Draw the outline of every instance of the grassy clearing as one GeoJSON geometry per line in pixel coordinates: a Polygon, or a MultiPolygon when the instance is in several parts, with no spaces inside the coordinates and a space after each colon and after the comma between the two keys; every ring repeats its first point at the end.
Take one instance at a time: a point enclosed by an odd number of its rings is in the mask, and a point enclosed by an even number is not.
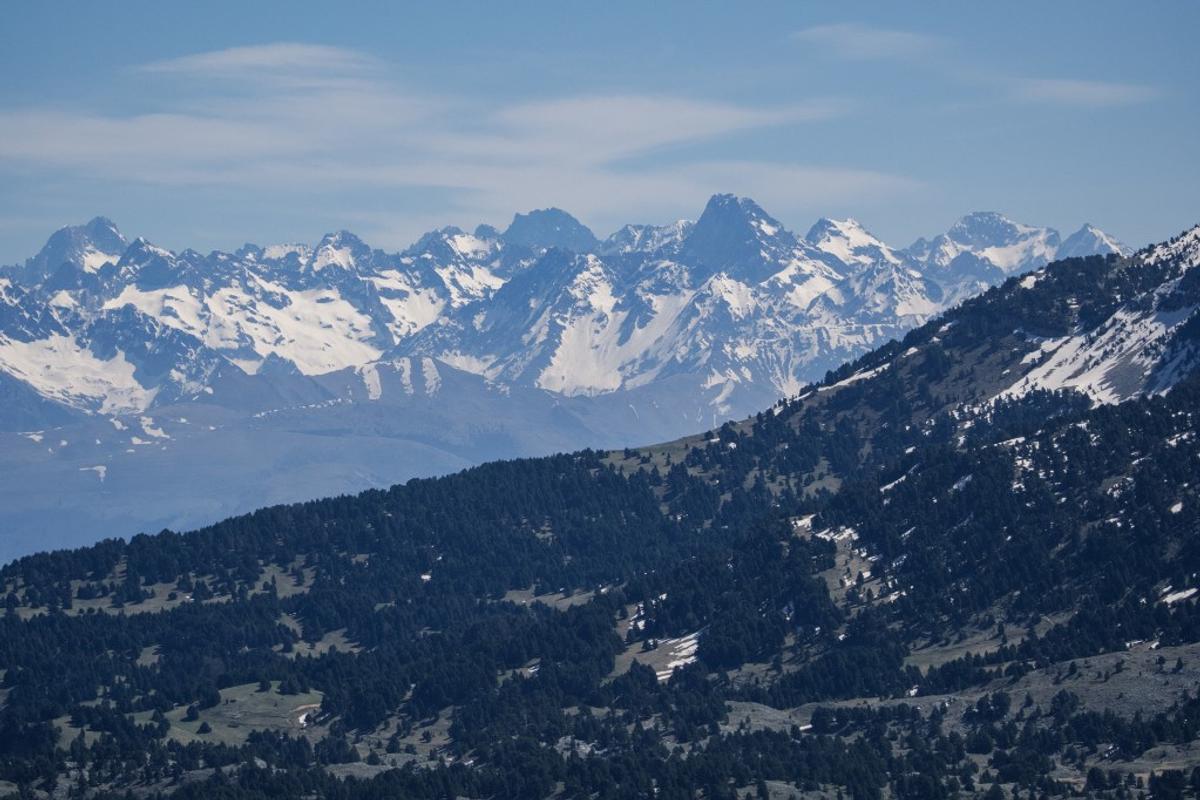
{"type": "MultiPolygon", "coordinates": [[[[325,734],[322,726],[306,725],[305,716],[318,710],[323,697],[322,693],[314,691],[292,695],[279,695],[277,682],[272,682],[270,691],[260,692],[257,684],[245,684],[221,690],[221,702],[212,708],[201,710],[196,721],[185,721],[186,708],[176,708],[165,715],[171,726],[168,736],[183,744],[193,741],[207,741],[235,745],[243,744],[251,730],[274,730],[296,734],[303,733],[315,741],[325,734]],[[213,730],[206,735],[197,732],[206,721],[213,730]]],[[[150,712],[134,715],[138,723],[150,721],[150,712]]]]}
{"type": "Polygon", "coordinates": [[[564,611],[573,606],[586,604],[594,598],[594,591],[579,591],[568,593],[557,592],[535,595],[532,587],[528,589],[510,590],[503,595],[502,600],[524,606],[540,603],[559,611],[564,611]]]}
{"type": "MultiPolygon", "coordinates": [[[[71,580],[72,606],[64,612],[70,617],[92,612],[111,614],[140,614],[166,611],[194,601],[191,594],[177,590],[175,582],[160,582],[143,586],[153,595],[137,603],[130,603],[115,608],[110,596],[87,599],[76,598],[80,589],[91,581],[71,580]]],[[[250,596],[267,592],[265,586],[273,582],[278,596],[284,598],[307,592],[315,573],[312,568],[302,569],[298,560],[286,568],[276,564],[265,565],[255,581],[246,587],[250,596]],[[303,584],[297,582],[291,573],[293,569],[301,569],[305,577],[303,584]]],[[[0,595],[12,590],[22,603],[15,609],[18,617],[26,620],[48,613],[46,606],[35,608],[27,604],[23,588],[20,584],[4,584],[0,595]]],[[[125,581],[126,572],[123,561],[101,582],[118,585],[125,581]]],[[[232,598],[227,594],[218,594],[204,603],[229,602],[232,598]]],[[[211,580],[212,576],[191,575],[192,581],[211,580]]]]}

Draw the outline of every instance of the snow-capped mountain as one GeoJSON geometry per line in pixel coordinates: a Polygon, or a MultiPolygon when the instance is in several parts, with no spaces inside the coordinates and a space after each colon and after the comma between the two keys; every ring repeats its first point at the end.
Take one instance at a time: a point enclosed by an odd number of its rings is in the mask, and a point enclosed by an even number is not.
{"type": "Polygon", "coordinates": [[[996,212],[975,212],[961,218],[945,233],[930,239],[920,238],[903,251],[903,255],[927,276],[937,282],[945,292],[944,303],[953,305],[1012,275],[1038,269],[1051,261],[1063,258],[1113,254],[1128,256],[1132,251],[1112,236],[1087,223],[1066,239],[1054,228],[1032,226],[1015,222],[996,212]]]}
{"type": "Polygon", "coordinates": [[[946,271],[961,256],[968,254],[986,262],[992,267],[1007,275],[1039,268],[1054,258],[1060,243],[1060,235],[1055,229],[1030,226],[1014,222],[995,212],[975,212],[960,219],[945,233],[930,240],[920,239],[907,249],[909,254],[931,268],[946,271]]]}
{"type": "Polygon", "coordinates": [[[347,231],[332,232],[315,244],[246,245],[233,252],[173,252],[141,238],[128,239],[106,218],[57,231],[33,259],[0,270],[0,398],[0,427],[25,443],[4,465],[25,477],[53,474],[62,494],[103,491],[118,514],[112,524],[192,524],[263,503],[246,497],[258,487],[274,500],[323,491],[355,488],[463,466],[486,458],[661,439],[754,411],[1011,274],[1038,268],[1058,254],[1123,252],[1113,238],[1087,225],[1060,245],[1056,231],[1014,223],[997,214],[969,214],[944,234],[901,251],[886,244],[853,220],[821,220],[800,238],[748,198],[716,194],[695,221],[626,226],[602,241],[564,210],[549,209],[516,215],[508,229],[449,227],[430,232],[399,254],[378,250],[347,231]],[[234,505],[186,502],[187,488],[174,487],[183,514],[138,515],[115,489],[120,475],[166,486],[168,461],[148,458],[162,447],[190,452],[245,486],[234,505]],[[206,420],[162,437],[139,430],[141,418],[206,420]],[[388,444],[380,457],[361,439],[367,433],[388,444]],[[345,437],[335,458],[327,448],[345,437]]]}
{"type": "MultiPolygon", "coordinates": [[[[1195,368],[1200,358],[1200,270],[1200,225],[1169,242],[1149,248],[1137,254],[1135,271],[1121,291],[1122,301],[1103,320],[1087,320],[1062,336],[1037,337],[1035,349],[1024,357],[1025,374],[1001,394],[1005,397],[1020,396],[1035,390],[1073,389],[1087,394],[1094,402],[1117,403],[1142,394],[1163,392],[1175,384],[1181,375],[1195,368]]],[[[1033,289],[1043,277],[1042,271],[1021,278],[1020,288],[1033,289]]]]}
{"type": "Polygon", "coordinates": [[[1096,254],[1115,254],[1123,256],[1129,256],[1133,250],[1123,243],[1089,223],[1087,223],[1074,233],[1063,240],[1055,255],[1056,259],[1083,257],[1096,254]]]}

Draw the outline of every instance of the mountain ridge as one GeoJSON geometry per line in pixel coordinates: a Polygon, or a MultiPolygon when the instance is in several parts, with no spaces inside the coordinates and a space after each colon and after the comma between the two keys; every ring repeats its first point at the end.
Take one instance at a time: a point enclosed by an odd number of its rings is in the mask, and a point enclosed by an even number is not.
{"type": "MultiPolygon", "coordinates": [[[[384,253],[345,230],[326,234],[314,245],[245,245],[234,252],[171,252],[137,236],[129,241],[106,218],[59,231],[27,265],[0,270],[0,371],[38,397],[0,414],[0,434],[14,456],[5,467],[13,514],[47,513],[43,521],[54,531],[78,531],[73,511],[103,501],[115,511],[113,532],[130,533],[164,521],[114,490],[120,475],[139,485],[169,480],[149,459],[146,435],[97,436],[92,428],[137,430],[139,417],[196,419],[237,410],[241,419],[222,418],[206,442],[199,432],[155,445],[181,449],[180,457],[222,465],[240,480],[272,492],[237,436],[262,436],[259,425],[277,426],[258,457],[297,473],[292,500],[320,490],[320,464],[329,464],[331,485],[350,490],[456,467],[497,456],[492,433],[481,427],[476,452],[400,416],[381,422],[373,391],[343,393],[337,406],[320,405],[266,421],[252,415],[280,406],[283,398],[320,396],[323,375],[355,375],[361,383],[401,359],[432,359],[445,370],[478,377],[459,384],[476,410],[493,407],[498,420],[520,416],[515,397],[546,427],[523,425],[509,440],[513,456],[670,438],[763,408],[883,341],[894,338],[1002,277],[1003,271],[959,241],[954,265],[921,261],[880,241],[855,222],[823,220],[800,238],[749,199],[716,194],[697,221],[622,228],[602,241],[558,208],[516,216],[508,230],[444,228],[426,234],[400,253],[384,253]],[[369,429],[401,442],[446,448],[435,457],[397,450],[362,470],[339,456],[336,467],[309,431],[334,422],[352,438],[369,429]],[[29,487],[39,481],[64,487],[59,506],[34,505],[29,487]],[[45,447],[35,458],[25,434],[40,432],[72,447],[45,447]],[[967,259],[990,278],[964,281],[956,270],[967,259]],[[594,252],[578,253],[562,247],[573,242],[594,252]],[[87,452],[82,442],[103,442],[87,452]]],[[[224,504],[211,516],[166,516],[175,525],[198,524],[248,507],[224,504]]],[[[212,502],[186,488],[171,490],[183,507],[211,507],[212,502]]],[[[1036,229],[989,216],[993,224],[1029,237],[1036,229]]],[[[1111,237],[1092,235],[1078,246],[1106,247],[1111,237]]],[[[994,251],[1012,244],[988,241],[994,251]]]]}

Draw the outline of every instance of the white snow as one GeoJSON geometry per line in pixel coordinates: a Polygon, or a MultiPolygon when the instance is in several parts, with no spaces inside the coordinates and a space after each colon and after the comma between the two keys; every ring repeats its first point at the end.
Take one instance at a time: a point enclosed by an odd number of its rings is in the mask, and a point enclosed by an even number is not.
{"type": "Polygon", "coordinates": [[[815,247],[834,256],[844,263],[851,265],[868,265],[879,260],[893,264],[901,264],[902,260],[893,249],[871,234],[857,221],[851,218],[842,220],[830,219],[826,221],[828,225],[819,240],[812,243],[815,247]]]}
{"type": "Polygon", "coordinates": [[[302,261],[307,260],[311,252],[309,246],[302,244],[279,244],[265,247],[262,252],[263,259],[268,260],[281,260],[291,255],[297,255],[302,261]]]}
{"type": "Polygon", "coordinates": [[[1038,360],[1042,354],[1049,353],[1048,357],[1001,393],[997,397],[1019,397],[1035,389],[1055,390],[1073,388],[1084,392],[1096,402],[1109,404],[1120,402],[1144,391],[1163,341],[1195,310],[1189,306],[1172,312],[1119,310],[1096,330],[1042,343],[1040,349],[1026,355],[1023,365],[1038,360]]]}
{"type": "Polygon", "coordinates": [[[133,283],[124,288],[118,296],[106,302],[102,308],[106,310],[117,309],[129,305],[166,325],[203,338],[206,325],[204,320],[205,310],[200,300],[186,286],[182,286],[153,290],[140,290],[133,283]]]}
{"type": "Polygon", "coordinates": [[[433,358],[421,358],[422,376],[426,394],[431,396],[439,390],[441,385],[441,376],[437,368],[436,363],[433,358]]]}
{"type": "Polygon", "coordinates": [[[68,291],[64,289],[57,292],[49,301],[49,305],[60,308],[74,308],[78,307],[78,303],[71,295],[68,291]]]}
{"type": "Polygon", "coordinates": [[[872,378],[890,367],[890,364],[885,364],[878,367],[865,370],[855,373],[843,380],[831,385],[819,387],[818,392],[824,392],[839,388],[872,378]]]}
{"type": "Polygon", "coordinates": [[[435,290],[417,286],[400,272],[391,270],[369,279],[379,293],[380,301],[390,313],[392,319],[388,326],[394,336],[400,340],[412,335],[433,323],[442,315],[446,308],[446,303],[435,290]]]}
{"type": "Polygon", "coordinates": [[[107,466],[101,465],[96,466],[86,467],[81,467],[80,471],[85,472],[90,471],[95,473],[102,484],[106,478],[107,470],[107,466]]]}
{"type": "Polygon", "coordinates": [[[153,418],[148,416],[142,416],[139,420],[142,429],[145,434],[153,438],[170,439],[169,435],[159,427],[156,427],[153,418]]]}
{"type": "Polygon", "coordinates": [[[665,667],[656,671],[657,679],[661,682],[667,681],[676,670],[695,661],[699,643],[700,632],[694,632],[678,638],[662,640],[658,643],[658,650],[666,650],[669,659],[665,667]]]}
{"type": "Polygon", "coordinates": [[[88,247],[82,255],[82,266],[86,272],[95,272],[108,263],[116,263],[120,258],[119,254],[104,253],[93,247],[88,247]]]}
{"type": "Polygon", "coordinates": [[[377,364],[368,364],[357,368],[356,372],[361,378],[369,400],[374,401],[379,400],[382,396],[382,389],[377,364]]]}
{"type": "Polygon", "coordinates": [[[457,308],[470,302],[488,297],[503,285],[504,281],[482,265],[473,264],[445,265],[436,267],[434,271],[442,281],[449,293],[451,305],[457,308]]]}
{"type": "Polygon", "coordinates": [[[276,298],[285,298],[282,303],[256,298],[240,287],[227,287],[219,290],[208,299],[209,323],[205,338],[206,344],[218,348],[237,348],[249,337],[255,352],[264,357],[272,353],[293,362],[301,372],[308,375],[321,374],[377,360],[382,351],[370,342],[373,336],[370,317],[358,310],[335,289],[315,289],[290,292],[282,286],[262,278],[252,277],[252,289],[276,298]]]}
{"type": "Polygon", "coordinates": [[[1160,602],[1170,605],[1193,597],[1198,592],[1197,588],[1191,588],[1183,590],[1171,592],[1163,596],[1160,602]]]}
{"type": "Polygon", "coordinates": [[[319,271],[330,266],[335,266],[345,269],[353,269],[356,263],[350,248],[335,246],[330,243],[319,248],[312,263],[313,271],[319,271]]]}
{"type": "Polygon", "coordinates": [[[158,389],[144,388],[134,377],[134,367],[120,350],[111,360],[101,360],[69,336],[54,334],[44,339],[28,342],[14,341],[0,334],[0,368],[31,385],[42,394],[74,407],[106,414],[141,411],[150,405],[158,389]]]}
{"type": "Polygon", "coordinates": [[[561,327],[558,343],[548,364],[539,374],[536,382],[539,387],[571,395],[592,395],[615,390],[624,386],[635,386],[652,380],[664,362],[670,358],[670,347],[680,345],[666,336],[693,295],[688,293],[643,296],[650,308],[649,316],[629,331],[625,329],[630,310],[617,308],[618,300],[607,272],[598,259],[589,256],[586,268],[577,275],[569,290],[574,306],[558,317],[548,318],[533,339],[548,337],[550,326],[561,327]],[[626,375],[636,372],[628,382],[626,375]]]}
{"type": "Polygon", "coordinates": [[[732,318],[736,320],[746,317],[753,313],[758,307],[751,287],[732,278],[721,272],[712,278],[708,287],[713,296],[723,301],[728,308],[732,318]]]}
{"type": "Polygon", "coordinates": [[[468,234],[460,234],[449,237],[449,242],[456,252],[467,258],[482,258],[488,255],[491,249],[491,242],[487,240],[468,234]]]}

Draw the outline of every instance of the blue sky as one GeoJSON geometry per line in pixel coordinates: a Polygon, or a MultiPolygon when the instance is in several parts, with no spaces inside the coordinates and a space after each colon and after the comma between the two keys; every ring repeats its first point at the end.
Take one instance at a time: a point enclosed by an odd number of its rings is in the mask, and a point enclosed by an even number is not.
{"type": "Polygon", "coordinates": [[[376,246],[398,250],[434,226],[507,223],[513,212],[557,204],[604,235],[625,222],[663,222],[698,215],[708,195],[721,190],[750,196],[800,233],[819,216],[853,216],[895,245],[942,231],[967,210],[1000,210],[1019,220],[1071,230],[1087,220],[1138,246],[1200,222],[1200,106],[1199,3],[902,3],[359,3],[43,3],[8,7],[0,67],[0,264],[34,253],[53,229],[101,214],[163,246],[232,249],[243,242],[314,241],[327,231],[348,227],[376,246]]]}

